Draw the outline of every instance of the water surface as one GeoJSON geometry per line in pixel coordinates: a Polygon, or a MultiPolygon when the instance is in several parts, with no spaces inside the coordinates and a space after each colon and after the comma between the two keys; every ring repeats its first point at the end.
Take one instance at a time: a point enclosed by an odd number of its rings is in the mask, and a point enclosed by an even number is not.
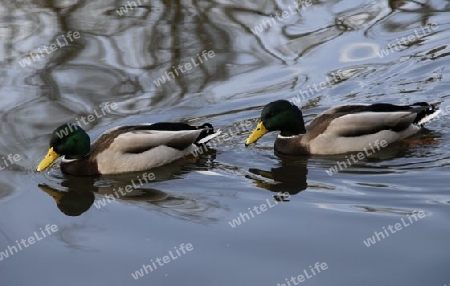
{"type": "Polygon", "coordinates": [[[450,126],[446,113],[410,142],[391,146],[331,176],[328,171],[346,156],[296,158],[282,158],[275,155],[272,147],[276,134],[268,134],[254,146],[245,149],[244,143],[265,104],[275,99],[291,100],[302,106],[306,122],[325,109],[340,104],[384,102],[406,104],[421,101],[440,102],[443,107],[449,106],[449,2],[442,0],[401,1],[311,1],[303,1],[298,9],[293,1],[141,1],[141,5],[124,13],[125,1],[9,1],[1,4],[1,108],[0,167],[6,167],[0,173],[0,252],[17,245],[16,240],[27,239],[48,225],[57,225],[57,231],[0,262],[0,281],[2,285],[239,285],[274,285],[306,273],[310,276],[300,285],[444,285],[450,283],[448,240],[450,236],[448,180],[450,126]],[[125,124],[164,121],[180,121],[196,124],[209,122],[229,135],[199,158],[189,158],[153,171],[156,179],[143,185],[128,195],[103,206],[99,204],[143,173],[91,178],[79,178],[63,175],[56,166],[48,172],[38,174],[33,171],[46,150],[51,132],[62,123],[76,121],[100,111],[101,107],[112,102],[118,106],[84,126],[93,139],[109,128],[125,124]],[[170,252],[178,257],[135,280],[131,274],[170,252]],[[363,241],[397,223],[402,224],[402,229],[367,247],[363,241]],[[180,74],[162,84],[157,80],[176,69],[180,74]],[[266,211],[251,218],[250,209],[266,204],[266,211]],[[309,268],[326,262],[327,268],[314,276],[309,268]],[[229,223],[245,214],[250,218],[233,228],[229,223]],[[20,156],[20,160],[7,166],[8,154],[20,156]],[[192,245],[191,251],[176,253],[183,243],[192,245]],[[408,218],[420,212],[425,216],[412,223],[408,218]],[[286,192],[291,196],[284,200],[277,195],[286,192]],[[191,69],[179,72],[188,63],[192,63],[191,69]],[[57,48],[47,53],[44,46],[57,48]],[[277,13],[288,15],[281,21],[277,13]],[[211,51],[214,57],[202,57],[211,51]]]}

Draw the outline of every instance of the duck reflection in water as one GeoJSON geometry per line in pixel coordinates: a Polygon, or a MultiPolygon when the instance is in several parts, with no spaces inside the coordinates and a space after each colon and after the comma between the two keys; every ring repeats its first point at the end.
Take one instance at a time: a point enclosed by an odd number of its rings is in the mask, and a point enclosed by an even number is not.
{"type": "Polygon", "coordinates": [[[87,211],[94,204],[97,209],[108,206],[108,204],[116,200],[121,200],[125,201],[129,200],[136,201],[143,201],[152,202],[165,199],[169,196],[162,191],[151,188],[140,189],[140,188],[133,189],[131,192],[119,193],[115,190],[120,188],[124,189],[131,184],[124,182],[117,182],[114,187],[99,187],[95,186],[96,180],[92,178],[83,178],[81,181],[80,178],[67,178],[60,185],[67,190],[62,191],[45,184],[38,184],[39,188],[53,198],[61,212],[68,216],[78,216],[87,211]],[[96,200],[95,192],[103,197],[96,200]]]}
{"type": "Polygon", "coordinates": [[[249,172],[253,174],[245,177],[252,179],[258,187],[277,193],[274,197],[277,201],[287,201],[289,196],[286,195],[287,192],[290,195],[295,195],[307,188],[307,161],[308,161],[307,157],[301,158],[277,154],[281,161],[281,166],[273,168],[269,171],[250,167],[249,172]]]}
{"type": "MultiPolygon", "coordinates": [[[[57,206],[61,212],[68,216],[78,216],[87,211],[95,201],[94,191],[98,190],[95,187],[89,188],[89,184],[83,185],[82,188],[79,184],[77,188],[73,182],[75,181],[68,180],[62,181],[62,186],[67,188],[67,191],[60,191],[48,185],[44,184],[39,184],[38,187],[43,191],[52,197],[55,201],[57,206]]],[[[91,181],[94,183],[94,180],[91,181]]]]}
{"type": "Polygon", "coordinates": [[[131,181],[139,176],[142,177],[143,173],[123,174],[111,176],[93,177],[79,177],[67,176],[60,174],[63,180],[60,185],[63,189],[53,187],[47,184],[39,184],[38,187],[54,199],[60,211],[68,216],[78,216],[90,209],[93,204],[97,209],[104,208],[108,208],[110,203],[114,201],[130,202],[142,208],[160,212],[167,215],[181,219],[199,223],[210,223],[219,221],[218,215],[221,216],[226,214],[220,210],[227,210],[217,202],[213,200],[203,197],[194,197],[190,194],[186,194],[180,195],[170,194],[158,189],[149,187],[153,183],[183,178],[181,175],[193,171],[193,169],[208,169],[205,166],[205,158],[200,158],[186,160],[167,165],[150,171],[148,171],[154,173],[156,180],[138,186],[130,191],[124,192],[118,192],[119,188],[125,189],[128,186],[132,186],[131,181]],[[195,167],[185,165],[195,163],[195,167]]]}

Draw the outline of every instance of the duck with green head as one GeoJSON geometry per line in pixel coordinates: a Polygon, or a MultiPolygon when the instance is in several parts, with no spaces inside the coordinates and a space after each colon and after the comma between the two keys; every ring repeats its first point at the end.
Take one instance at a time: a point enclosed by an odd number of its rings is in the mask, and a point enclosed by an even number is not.
{"type": "Polygon", "coordinates": [[[277,100],[266,105],[262,110],[260,121],[255,129],[246,141],[245,145],[248,146],[258,140],[268,132],[281,131],[275,142],[274,149],[281,154],[292,155],[318,154],[325,155],[361,151],[373,144],[379,144],[384,140],[388,144],[415,134],[428,122],[438,116],[440,112],[436,104],[429,104],[425,102],[420,102],[409,105],[395,105],[387,103],[344,105],[331,108],[321,113],[305,126],[302,113],[298,107],[286,100],[277,100]]]}
{"type": "Polygon", "coordinates": [[[167,164],[190,154],[197,148],[220,134],[220,131],[215,132],[211,124],[207,123],[200,126],[193,126],[183,123],[176,123],[162,122],[160,123],[116,127],[105,132],[91,145],[89,135],[79,126],[72,124],[64,124],[57,128],[52,134],[47,154],[37,167],[37,171],[42,171],[47,168],[61,156],[63,156],[60,168],[65,174],[84,176],[104,174],[113,174],[146,170],[167,164]]]}

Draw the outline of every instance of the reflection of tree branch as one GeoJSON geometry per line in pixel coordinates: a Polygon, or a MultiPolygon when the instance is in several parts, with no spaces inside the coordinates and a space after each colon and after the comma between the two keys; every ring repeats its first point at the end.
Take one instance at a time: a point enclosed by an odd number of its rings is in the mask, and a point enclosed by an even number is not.
{"type": "MultiPolygon", "coordinates": [[[[168,9],[174,9],[173,13],[173,19],[171,27],[171,33],[172,43],[171,47],[172,53],[171,62],[172,62],[171,66],[168,71],[170,71],[172,67],[177,67],[181,62],[181,52],[182,47],[181,42],[179,37],[181,32],[184,29],[179,29],[182,25],[183,19],[183,15],[181,11],[182,3],[181,5],[180,0],[176,0],[176,4],[168,5],[168,9]]],[[[183,94],[187,93],[187,88],[182,82],[181,75],[180,77],[176,76],[174,80],[179,83],[179,87],[181,88],[183,94]]]]}

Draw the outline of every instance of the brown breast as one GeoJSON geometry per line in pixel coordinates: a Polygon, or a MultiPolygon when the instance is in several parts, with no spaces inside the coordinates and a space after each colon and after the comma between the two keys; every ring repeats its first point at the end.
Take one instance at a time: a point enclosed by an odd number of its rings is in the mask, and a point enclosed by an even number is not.
{"type": "Polygon", "coordinates": [[[306,145],[302,144],[303,139],[302,141],[303,136],[297,136],[299,137],[289,138],[278,138],[275,142],[274,148],[276,152],[287,155],[306,155],[310,154],[309,149],[306,145]]]}

